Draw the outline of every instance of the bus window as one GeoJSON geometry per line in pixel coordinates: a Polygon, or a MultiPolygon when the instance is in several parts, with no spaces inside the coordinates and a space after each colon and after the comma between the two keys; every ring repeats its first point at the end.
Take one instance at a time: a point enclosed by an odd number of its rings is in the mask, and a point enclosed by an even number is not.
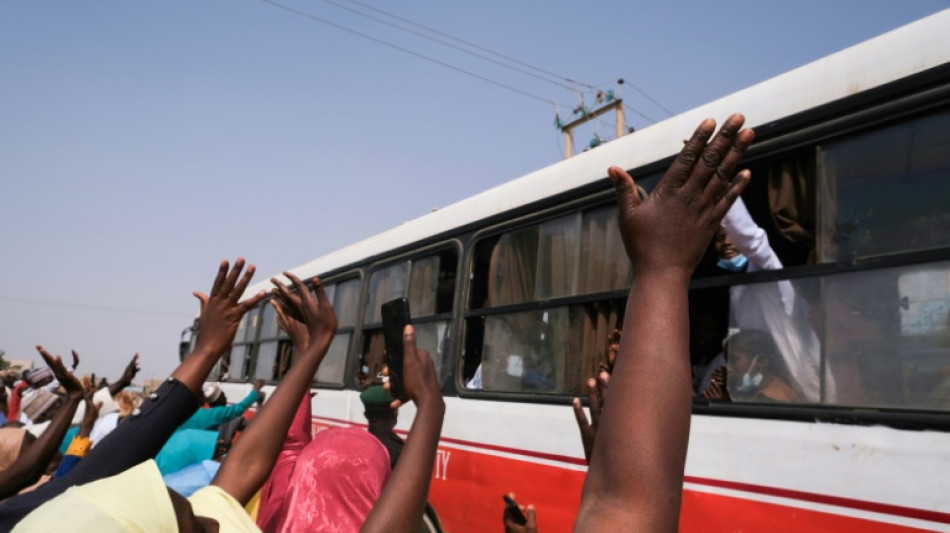
{"type": "Polygon", "coordinates": [[[564,216],[546,222],[483,239],[475,245],[470,305],[476,312],[467,319],[463,379],[467,388],[491,391],[581,394],[587,378],[596,374],[600,362],[604,360],[607,338],[620,323],[624,300],[615,293],[629,287],[631,272],[616,225],[616,207],[610,206],[564,216]],[[571,302],[572,297],[603,293],[603,299],[571,302]],[[510,312],[481,314],[477,310],[513,306],[510,312]]]}
{"type": "Polygon", "coordinates": [[[259,338],[253,373],[254,380],[262,379],[270,383],[279,381],[289,369],[292,363],[292,344],[286,333],[279,328],[276,319],[276,312],[269,300],[265,300],[263,305],[259,338]]]}
{"type": "Polygon", "coordinates": [[[386,302],[398,298],[407,296],[409,267],[409,261],[404,261],[373,272],[370,279],[369,295],[364,313],[364,323],[381,323],[380,306],[386,302]]]}
{"type": "Polygon", "coordinates": [[[950,111],[944,111],[829,143],[821,147],[820,213],[821,219],[820,260],[835,261],[944,247],[950,240],[950,182],[947,178],[950,173],[950,111]]]}
{"type": "Polygon", "coordinates": [[[256,338],[261,319],[260,318],[261,308],[257,307],[247,312],[240,322],[236,336],[226,360],[221,362],[221,381],[237,382],[242,383],[247,381],[250,377],[250,362],[253,342],[256,338]]]}
{"type": "Polygon", "coordinates": [[[730,399],[735,402],[818,404],[875,408],[950,410],[950,261],[834,274],[812,278],[746,284],[734,286],[761,300],[754,313],[763,319],[757,322],[746,319],[740,328],[733,309],[727,348],[727,380],[730,399]],[[765,320],[771,312],[788,313],[779,289],[786,283],[795,296],[794,305],[785,320],[765,320]]]}
{"type": "Polygon", "coordinates": [[[335,336],[323,361],[314,379],[316,383],[340,386],[344,384],[347,359],[350,343],[357,319],[361,282],[359,277],[324,285],[328,297],[331,301],[337,316],[338,328],[335,336]]]}
{"type": "Polygon", "coordinates": [[[449,369],[445,362],[451,311],[454,305],[458,254],[454,248],[429,255],[415,258],[386,266],[373,272],[370,278],[370,293],[364,313],[364,324],[361,366],[365,365],[368,369],[367,374],[372,377],[381,372],[385,359],[385,347],[381,328],[380,305],[392,299],[405,297],[409,300],[413,326],[416,332],[417,346],[428,351],[433,360],[440,382],[444,381],[449,369]]]}

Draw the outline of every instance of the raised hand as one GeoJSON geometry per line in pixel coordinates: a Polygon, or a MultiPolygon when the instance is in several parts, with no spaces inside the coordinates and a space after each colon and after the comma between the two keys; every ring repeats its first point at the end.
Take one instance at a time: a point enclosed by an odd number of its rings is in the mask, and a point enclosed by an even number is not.
{"type": "MultiPolygon", "coordinates": [[[[409,399],[418,405],[429,402],[443,402],[442,396],[433,362],[427,350],[417,348],[414,329],[411,325],[407,325],[404,331],[403,342],[404,350],[403,377],[405,390],[409,399]]],[[[401,406],[403,402],[397,399],[392,402],[391,407],[395,409],[401,406]]],[[[383,387],[388,391],[390,386],[388,380],[383,387]]],[[[384,374],[388,376],[388,368],[384,368],[384,374]]]]}
{"type": "Polygon", "coordinates": [[[277,307],[283,314],[285,319],[296,319],[304,324],[309,338],[308,345],[315,344],[321,354],[330,346],[337,328],[337,320],[332,305],[327,296],[320,280],[315,277],[312,282],[316,295],[316,299],[298,277],[289,272],[284,272],[284,276],[291,280],[297,293],[292,292],[275,278],[270,279],[275,286],[274,294],[281,307],[277,307]]]}
{"type": "Polygon", "coordinates": [[[295,314],[292,310],[287,308],[279,299],[275,298],[269,301],[276,311],[276,320],[279,327],[288,334],[292,341],[298,352],[304,348],[309,344],[309,333],[306,325],[295,314]]]}
{"type": "Polygon", "coordinates": [[[46,363],[52,371],[53,375],[66,391],[69,397],[80,399],[84,396],[84,390],[81,382],[65,367],[60,356],[52,356],[41,346],[37,344],[36,348],[46,363]]]}
{"type": "Polygon", "coordinates": [[[126,382],[131,383],[138,372],[140,371],[140,367],[138,362],[139,356],[137,352],[131,360],[125,369],[120,379],[126,382]]]}
{"type": "MultiPolygon", "coordinates": [[[[518,505],[526,521],[523,525],[515,518],[514,513],[506,506],[503,515],[503,521],[505,529],[505,533],[537,533],[536,511],[533,505],[523,506],[518,505]]],[[[509,497],[513,500],[515,499],[514,493],[509,493],[509,497]]]]}
{"type": "Polygon", "coordinates": [[[751,176],[748,171],[741,172],[733,179],[733,173],[745,150],[755,138],[751,130],[740,130],[744,122],[743,115],[736,114],[729,117],[717,135],[707,144],[715,129],[715,121],[711,119],[703,121],[685,145],[654,191],[645,199],[641,199],[630,175],[618,166],[607,169],[617,191],[620,229],[626,251],[637,274],[665,272],[678,273],[687,281],[697,265],[726,212],[748,183],[751,176]]]}
{"type": "Polygon", "coordinates": [[[606,399],[606,392],[610,377],[609,371],[601,370],[597,379],[591,378],[587,381],[589,405],[591,416],[589,421],[584,411],[580,398],[573,398],[573,410],[580,432],[584,449],[586,463],[590,463],[600,419],[601,414],[604,408],[606,399]]]}
{"type": "Polygon", "coordinates": [[[231,270],[228,261],[222,261],[209,295],[198,291],[192,293],[200,302],[200,315],[198,321],[198,340],[195,348],[196,352],[206,352],[220,356],[231,344],[241,320],[245,313],[257,305],[265,296],[264,290],[244,302],[238,303],[255,271],[254,265],[249,265],[245,274],[241,277],[245,262],[243,258],[238,258],[231,270]]]}
{"type": "Polygon", "coordinates": [[[621,330],[616,328],[615,328],[607,340],[606,353],[607,359],[606,363],[600,363],[600,370],[606,371],[609,375],[613,370],[619,348],[621,335],[621,330]]]}

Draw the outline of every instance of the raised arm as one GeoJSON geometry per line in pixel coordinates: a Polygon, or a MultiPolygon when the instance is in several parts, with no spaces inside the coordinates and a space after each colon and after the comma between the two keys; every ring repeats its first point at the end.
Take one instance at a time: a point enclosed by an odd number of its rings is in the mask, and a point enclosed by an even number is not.
{"type": "Polygon", "coordinates": [[[755,266],[757,270],[774,270],[781,269],[783,265],[777,255],[771,247],[765,230],[758,226],[752,218],[741,198],[737,198],[723,219],[722,225],[727,235],[738,251],[747,257],[750,263],[755,266]]]}
{"type": "Polygon", "coordinates": [[[113,397],[131,384],[136,374],[139,372],[140,368],[138,363],[139,355],[136,353],[124,371],[120,378],[108,386],[109,393],[113,397]]]}
{"type": "Polygon", "coordinates": [[[309,342],[268,400],[239,438],[222,464],[212,483],[227,492],[244,506],[267,479],[283,446],[284,440],[303,395],[308,389],[318,368],[329,348],[337,327],[337,322],[332,306],[319,280],[314,280],[316,299],[300,279],[289,273],[284,273],[292,282],[297,292],[293,294],[276,280],[272,280],[276,286],[275,294],[284,314],[295,318],[307,325],[309,342]]]}
{"type": "Polygon", "coordinates": [[[35,483],[46,469],[55,454],[67,431],[77,407],[83,399],[83,387],[79,380],[67,370],[59,356],[53,357],[39,345],[37,349],[52,371],[54,376],[67,392],[66,402],[53,417],[48,427],[37,440],[23,451],[10,467],[0,472],[0,499],[6,498],[35,483]]]}
{"type": "Polygon", "coordinates": [[[197,291],[192,294],[200,300],[200,315],[198,321],[198,338],[195,350],[172,372],[172,377],[184,384],[197,399],[202,397],[201,386],[214,366],[231,344],[243,315],[258,304],[266,295],[263,291],[243,302],[239,302],[256,269],[251,264],[243,277],[239,277],[246,261],[242,258],[238,258],[233,269],[229,269],[229,262],[222,261],[219,270],[209,295],[197,291]]]}
{"type": "MultiPolygon", "coordinates": [[[[362,533],[403,532],[410,533],[419,531],[424,509],[445,411],[445,407],[432,359],[426,351],[417,349],[413,326],[406,326],[403,339],[404,351],[404,384],[408,396],[416,405],[417,411],[409,432],[409,437],[392,474],[361,529],[362,533]]],[[[397,409],[401,402],[395,400],[392,406],[397,409]]]]}
{"type": "Polygon", "coordinates": [[[603,410],[574,531],[676,531],[678,523],[684,467],[688,441],[691,406],[687,289],[691,275],[728,209],[751,178],[747,170],[732,178],[735,167],[755,135],[749,130],[739,131],[745,118],[733,114],[709,144],[716,122],[707,118],[695,132],[651,195],[640,201],[632,178],[623,170],[614,166],[608,171],[617,191],[620,231],[635,274],[628,300],[619,350],[607,393],[610,404],[624,408],[603,410]]]}

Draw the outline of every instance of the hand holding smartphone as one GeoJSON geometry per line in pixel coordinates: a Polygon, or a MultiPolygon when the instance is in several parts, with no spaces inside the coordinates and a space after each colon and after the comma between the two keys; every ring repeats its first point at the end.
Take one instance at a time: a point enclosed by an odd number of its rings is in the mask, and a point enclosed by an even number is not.
{"type": "Polygon", "coordinates": [[[506,512],[515,523],[522,526],[527,524],[527,519],[517,502],[514,499],[507,495],[503,495],[503,499],[506,503],[506,512]]]}
{"type": "Polygon", "coordinates": [[[403,335],[405,328],[410,322],[410,312],[407,298],[399,298],[382,304],[381,312],[389,373],[390,392],[394,398],[404,402],[408,400],[403,379],[404,375],[403,370],[404,355],[403,348],[403,335]]]}

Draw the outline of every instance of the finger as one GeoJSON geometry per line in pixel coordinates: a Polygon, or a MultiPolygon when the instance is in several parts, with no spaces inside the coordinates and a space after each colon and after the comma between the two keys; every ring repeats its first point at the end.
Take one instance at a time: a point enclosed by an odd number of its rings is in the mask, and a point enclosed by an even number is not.
{"type": "MultiPolygon", "coordinates": [[[[690,174],[688,185],[690,189],[702,191],[719,168],[727,154],[736,141],[737,135],[745,120],[744,116],[740,114],[734,114],[727,118],[718,132],[702,152],[700,157],[690,174]]],[[[723,178],[728,182],[731,178],[731,173],[723,178]]]]}
{"type": "Polygon", "coordinates": [[[248,266],[246,271],[229,295],[234,302],[239,300],[244,293],[253,276],[256,271],[256,267],[252,264],[248,266]]]}
{"type": "Polygon", "coordinates": [[[138,364],[139,354],[135,353],[130,363],[134,368],[138,369],[139,365],[138,364]]]}
{"type": "Polygon", "coordinates": [[[738,132],[735,138],[735,142],[730,146],[718,168],[715,170],[714,177],[709,179],[703,194],[708,198],[715,200],[719,198],[732,181],[735,169],[738,165],[746,150],[754,141],[755,135],[753,130],[746,129],[738,132]]]}
{"type": "Polygon", "coordinates": [[[680,188],[686,183],[709,138],[715,130],[715,120],[707,117],[697,128],[691,137],[684,145],[681,151],[659,184],[673,188],[680,188]]]}
{"type": "Polygon", "coordinates": [[[242,309],[242,313],[245,313],[259,304],[266,296],[266,291],[261,290],[254,296],[246,300],[239,305],[242,309]]]}
{"type": "Polygon", "coordinates": [[[36,348],[39,352],[44,361],[48,366],[52,367],[55,362],[53,356],[46,351],[42,346],[36,344],[36,348]]]}
{"type": "Polygon", "coordinates": [[[574,398],[572,402],[573,410],[581,435],[583,448],[584,448],[585,459],[589,462],[592,450],[592,434],[590,424],[584,411],[581,400],[578,398],[574,398]]]}
{"type": "Polygon", "coordinates": [[[710,223],[718,225],[739,196],[749,183],[751,179],[751,172],[747,169],[740,172],[733,180],[720,199],[717,201],[711,214],[712,218],[710,223]]]}
{"type": "Polygon", "coordinates": [[[275,287],[275,295],[281,300],[283,304],[289,308],[299,308],[301,303],[301,302],[298,296],[291,293],[287,286],[279,281],[277,278],[270,278],[275,287]]]}
{"type": "Polygon", "coordinates": [[[627,212],[637,207],[642,202],[634,180],[625,170],[615,166],[608,169],[608,175],[614,184],[617,198],[618,207],[621,213],[627,212]]]}
{"type": "Polygon", "coordinates": [[[588,381],[588,390],[589,406],[591,417],[591,421],[590,426],[592,431],[596,431],[598,427],[601,409],[601,398],[596,381],[592,377],[588,381]]]}
{"type": "Polygon", "coordinates": [[[413,326],[407,324],[404,329],[403,334],[403,347],[404,359],[407,359],[411,357],[417,357],[416,337],[415,335],[413,326]]]}
{"type": "Polygon", "coordinates": [[[219,266],[219,270],[216,277],[211,290],[211,296],[215,296],[220,292],[223,285],[228,272],[229,264],[227,260],[223,260],[219,266]]]}
{"type": "Polygon", "coordinates": [[[608,387],[611,376],[609,372],[602,370],[598,376],[598,387],[601,392],[602,398],[605,397],[606,392],[608,387]]]}
{"type": "MultiPolygon", "coordinates": [[[[392,401],[390,405],[391,409],[397,409],[402,406],[402,401],[397,399],[397,400],[392,401]]],[[[384,384],[384,389],[385,387],[387,391],[388,389],[389,388],[385,386],[389,384],[384,384]]]]}
{"type": "Polygon", "coordinates": [[[528,504],[526,511],[526,517],[527,521],[525,525],[526,533],[537,533],[536,509],[532,504],[528,504]]]}
{"type": "Polygon", "coordinates": [[[282,306],[278,304],[278,299],[270,299],[269,304],[274,308],[276,315],[276,321],[279,327],[285,331],[287,331],[289,324],[286,316],[283,311],[282,306]]]}
{"type": "Polygon", "coordinates": [[[300,278],[290,272],[283,272],[284,276],[290,279],[296,290],[296,296],[301,305],[305,302],[309,303],[313,301],[312,295],[300,278]]]}
{"type": "Polygon", "coordinates": [[[209,300],[209,296],[201,292],[195,291],[191,294],[199,299],[200,305],[199,312],[201,313],[204,311],[205,307],[209,300]]]}
{"type": "Polygon", "coordinates": [[[71,350],[73,360],[72,369],[75,370],[78,366],[80,359],[79,355],[75,350],[71,350]]]}
{"type": "Polygon", "coordinates": [[[225,280],[220,288],[220,295],[230,296],[241,273],[244,267],[245,262],[244,258],[239,257],[225,279],[225,280]]]}
{"type": "Polygon", "coordinates": [[[327,307],[332,308],[332,304],[329,298],[326,293],[324,286],[322,282],[319,278],[314,278],[312,282],[315,290],[317,301],[320,307],[323,308],[327,307]]]}

